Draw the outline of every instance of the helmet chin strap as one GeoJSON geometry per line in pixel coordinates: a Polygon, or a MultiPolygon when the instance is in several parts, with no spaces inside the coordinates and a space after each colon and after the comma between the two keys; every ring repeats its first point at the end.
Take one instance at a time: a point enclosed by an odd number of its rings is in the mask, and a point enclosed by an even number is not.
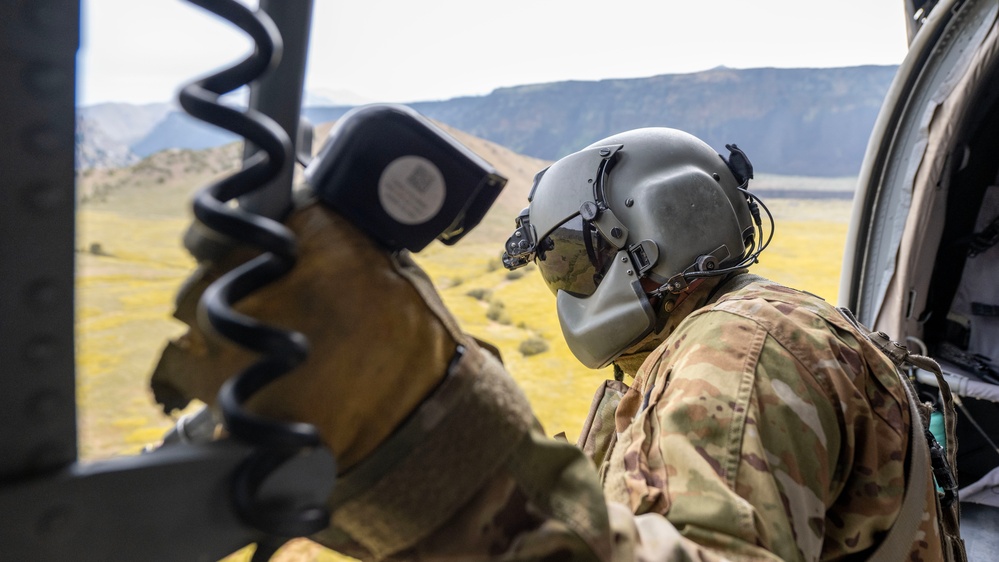
{"type": "Polygon", "coordinates": [[[698,278],[686,285],[687,286],[677,293],[670,293],[675,298],[665,298],[663,301],[663,310],[667,313],[671,313],[704,283],[705,278],[698,278]]]}
{"type": "Polygon", "coordinates": [[[670,294],[679,296],[688,294],[706,278],[723,275],[735,269],[731,268],[719,269],[719,264],[731,257],[728,248],[722,245],[709,254],[698,257],[695,263],[690,265],[687,269],[669,278],[666,282],[650,291],[650,296],[661,296],[665,294],[670,294]]]}
{"type": "Polygon", "coordinates": [[[714,281],[720,282],[721,278],[703,278],[693,281],[688,285],[687,289],[676,295],[671,294],[664,297],[660,296],[663,300],[654,305],[659,311],[657,325],[648,335],[639,342],[625,350],[621,355],[614,359],[614,363],[620,372],[633,378],[647,356],[666,338],[672,333],[683,319],[692,312],[704,305],[713,293],[713,289],[718,286],[714,281]]]}

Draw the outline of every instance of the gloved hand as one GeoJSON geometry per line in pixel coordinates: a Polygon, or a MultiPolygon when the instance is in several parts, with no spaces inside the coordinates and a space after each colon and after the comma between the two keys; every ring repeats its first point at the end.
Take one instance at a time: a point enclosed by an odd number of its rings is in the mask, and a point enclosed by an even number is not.
{"type": "MultiPolygon", "coordinates": [[[[406,253],[389,254],[342,217],[318,202],[299,207],[285,222],[298,239],[298,262],[287,275],[242,299],[235,309],[267,325],[303,332],[311,349],[305,362],[252,396],[246,405],[249,411],[280,420],[311,423],[337,459],[338,477],[328,502],[331,514],[329,528],[310,537],[328,547],[359,559],[383,559],[400,552],[452,553],[444,558],[467,559],[469,555],[509,548],[511,535],[537,524],[540,517],[568,517],[551,497],[565,486],[555,484],[569,465],[583,467],[595,510],[584,521],[599,523],[603,507],[596,476],[587,458],[566,443],[572,454],[559,450],[551,467],[534,468],[552,443],[540,444],[529,402],[496,358],[458,328],[428,279],[406,253]],[[453,364],[459,345],[465,350],[453,364]]],[[[215,279],[255,255],[250,250],[235,248],[204,261],[179,294],[175,316],[189,326],[189,332],[168,344],[151,380],[154,394],[166,411],[186,405],[193,398],[213,405],[223,382],[255,361],[255,355],[201,328],[196,321],[198,299],[215,279]]]]}
{"type": "MultiPolygon", "coordinates": [[[[299,241],[299,261],[289,274],[238,302],[236,310],[267,324],[302,332],[311,342],[306,362],[253,396],[247,406],[250,411],[281,420],[306,422],[317,426],[323,441],[333,450],[341,473],[371,453],[442,380],[462,335],[422,272],[405,256],[392,256],[342,217],[320,203],[311,203],[294,211],[286,222],[299,241]]],[[[157,401],[169,412],[196,398],[212,406],[223,382],[255,361],[258,356],[200,328],[195,317],[200,294],[219,276],[254,255],[246,248],[234,250],[214,262],[204,262],[178,295],[175,316],[190,327],[187,333],[168,344],[150,381],[157,401]]]]}

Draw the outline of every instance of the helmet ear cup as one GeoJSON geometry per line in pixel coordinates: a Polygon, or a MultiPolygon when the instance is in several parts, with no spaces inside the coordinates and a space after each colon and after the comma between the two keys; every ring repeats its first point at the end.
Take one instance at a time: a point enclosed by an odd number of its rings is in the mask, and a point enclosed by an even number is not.
{"type": "Polygon", "coordinates": [[[735,177],[737,182],[741,185],[745,185],[748,181],[754,177],[752,164],[746,155],[735,143],[731,144],[726,144],[725,148],[729,150],[730,154],[729,158],[725,161],[728,167],[735,177]]]}
{"type": "Polygon", "coordinates": [[[708,254],[710,255],[703,255],[697,258],[695,265],[698,272],[710,272],[719,268],[719,261],[715,256],[708,254]]]}
{"type": "Polygon", "coordinates": [[[732,256],[727,246],[723,245],[716,248],[713,252],[698,257],[694,264],[694,268],[697,272],[704,273],[711,273],[721,270],[721,264],[729,260],[732,256]]]}

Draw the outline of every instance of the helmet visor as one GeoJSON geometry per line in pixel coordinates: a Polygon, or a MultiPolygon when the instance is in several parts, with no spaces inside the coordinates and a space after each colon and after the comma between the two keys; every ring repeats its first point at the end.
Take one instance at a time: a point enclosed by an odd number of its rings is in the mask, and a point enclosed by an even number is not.
{"type": "Polygon", "coordinates": [[[618,250],[605,240],[594,225],[577,214],[552,230],[538,244],[536,258],[536,262],[544,280],[552,292],[556,294],[560,289],[576,297],[584,298],[592,295],[610,266],[618,250]]]}

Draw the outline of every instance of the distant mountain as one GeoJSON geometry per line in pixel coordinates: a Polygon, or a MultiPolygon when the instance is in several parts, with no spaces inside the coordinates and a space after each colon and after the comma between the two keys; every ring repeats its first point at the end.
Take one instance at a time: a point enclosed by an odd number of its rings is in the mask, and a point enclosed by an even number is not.
{"type": "Polygon", "coordinates": [[[164,119],[167,115],[176,109],[172,104],[166,103],[143,104],[139,105],[123,103],[103,103],[95,105],[79,108],[78,115],[90,122],[96,124],[108,139],[130,146],[147,136],[157,123],[164,119]]]}
{"type": "Polygon", "coordinates": [[[76,151],[75,158],[77,168],[82,169],[105,168],[118,168],[130,165],[138,161],[139,157],[131,151],[128,145],[112,138],[103,130],[97,121],[78,114],[75,128],[77,141],[75,147],[76,151]]]}
{"type": "MultiPolygon", "coordinates": [[[[79,206],[137,216],[181,218],[190,216],[191,203],[194,193],[222,177],[240,169],[242,150],[241,143],[231,143],[224,146],[201,150],[179,149],[164,150],[133,164],[116,169],[90,169],[79,172],[76,194],[79,206]]],[[[488,160],[509,181],[489,211],[489,216],[474,234],[491,239],[505,239],[517,214],[524,206],[535,172],[550,163],[515,153],[494,143],[480,139],[445,125],[444,129],[472,151],[488,160]]],[[[316,128],[316,139],[321,142],[327,136],[330,126],[324,125],[316,128]]]]}
{"type": "Polygon", "coordinates": [[[142,157],[148,156],[163,150],[174,148],[192,149],[197,150],[219,146],[230,143],[240,139],[236,135],[224,130],[196,119],[181,111],[172,111],[152,127],[147,134],[130,146],[131,150],[142,157]]]}
{"type": "Polygon", "coordinates": [[[137,162],[140,156],[132,148],[133,144],[142,140],[172,111],[170,104],[165,103],[138,105],[119,103],[105,103],[77,109],[76,142],[76,166],[81,169],[122,167],[137,162]]]}
{"type": "MultiPolygon", "coordinates": [[[[435,120],[532,157],[551,161],[615,132],[643,126],[668,126],[693,132],[721,152],[726,143],[737,143],[746,151],[758,171],[776,174],[836,177],[857,175],[873,124],[897,66],[862,66],[826,69],[786,69],[764,68],[740,70],[721,67],[699,73],[663,75],[650,78],[559,82],[497,89],[488,95],[409,104],[414,109],[435,120]]],[[[130,151],[142,156],[168,148],[203,148],[231,142],[235,137],[173,111],[147,130],[145,136],[129,144],[130,151]]],[[[350,105],[319,107],[307,105],[302,114],[316,125],[336,120],[350,109],[350,105]]]]}
{"type": "MultiPolygon", "coordinates": [[[[551,161],[611,134],[636,127],[665,126],[689,131],[722,152],[726,143],[736,143],[745,150],[758,171],[778,174],[833,177],[858,174],[872,127],[897,67],[887,65],[824,69],[781,69],[767,68],[740,70],[721,68],[696,73],[592,82],[563,82],[498,89],[487,96],[458,98],[442,102],[412,104],[414,108],[427,116],[528,155],[551,161]]],[[[316,115],[314,119],[321,122],[326,116],[316,115]]]]}
{"type": "Polygon", "coordinates": [[[347,90],[318,88],[320,89],[310,90],[306,92],[303,102],[303,107],[342,106],[353,106],[371,103],[373,100],[364,97],[347,90]]]}

